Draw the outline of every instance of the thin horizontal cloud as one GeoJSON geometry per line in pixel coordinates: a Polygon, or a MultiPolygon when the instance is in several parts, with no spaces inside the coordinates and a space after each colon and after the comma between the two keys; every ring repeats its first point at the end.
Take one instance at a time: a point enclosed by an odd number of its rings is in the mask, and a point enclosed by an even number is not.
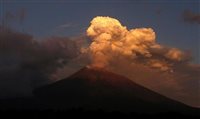
{"type": "Polygon", "coordinates": [[[65,23],[67,24],[63,24],[57,27],[58,28],[67,28],[72,27],[72,23],[65,23]]]}
{"type": "Polygon", "coordinates": [[[200,24],[200,14],[198,13],[194,13],[193,11],[189,10],[184,10],[183,14],[182,15],[184,21],[190,23],[196,23],[200,24]]]}
{"type": "Polygon", "coordinates": [[[59,29],[63,29],[72,28],[77,26],[77,24],[71,23],[66,23],[64,24],[59,25],[55,28],[59,29]]]}

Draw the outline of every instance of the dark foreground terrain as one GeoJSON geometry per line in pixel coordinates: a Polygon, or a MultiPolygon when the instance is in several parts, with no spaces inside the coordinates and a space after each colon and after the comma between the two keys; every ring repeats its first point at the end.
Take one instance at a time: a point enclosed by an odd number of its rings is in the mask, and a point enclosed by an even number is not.
{"type": "Polygon", "coordinates": [[[84,118],[82,117],[97,118],[120,118],[124,119],[129,118],[133,119],[134,118],[140,118],[138,119],[145,118],[149,118],[168,119],[179,119],[183,118],[190,119],[198,119],[200,118],[199,111],[199,109],[197,113],[197,109],[195,113],[193,112],[189,114],[180,113],[176,112],[168,112],[148,114],[149,113],[139,113],[133,112],[125,113],[117,111],[107,112],[103,110],[99,109],[100,110],[86,110],[79,108],[80,109],[61,110],[54,110],[44,109],[46,110],[40,109],[33,109],[17,110],[13,109],[5,110],[1,110],[0,113],[1,117],[12,118],[28,118],[26,119],[33,118],[72,118],[79,117],[84,118]]]}
{"type": "Polygon", "coordinates": [[[128,113],[124,113],[116,111],[110,112],[106,112],[102,110],[98,110],[88,111],[81,109],[72,109],[70,110],[9,110],[5,111],[5,110],[0,112],[1,116],[4,117],[10,118],[11,117],[21,117],[29,119],[30,118],[72,118],[79,117],[84,118],[82,117],[99,118],[106,118],[104,117],[111,118],[120,118],[124,119],[129,118],[140,118],[138,119],[145,118],[149,118],[168,119],[179,119],[183,118],[190,119],[199,119],[200,116],[196,114],[194,115],[190,115],[174,112],[169,112],[152,114],[134,113],[136,112],[128,113]]]}

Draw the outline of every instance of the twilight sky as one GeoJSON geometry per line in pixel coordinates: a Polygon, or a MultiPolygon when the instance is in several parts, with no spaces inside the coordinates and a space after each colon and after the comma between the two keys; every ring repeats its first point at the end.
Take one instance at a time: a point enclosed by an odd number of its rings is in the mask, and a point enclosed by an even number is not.
{"type": "Polygon", "coordinates": [[[5,24],[15,30],[31,34],[35,38],[39,40],[46,37],[55,36],[74,36],[84,34],[92,18],[96,16],[108,16],[113,17],[117,19],[125,26],[129,29],[140,27],[148,27],[153,28],[156,33],[157,38],[157,42],[165,45],[179,48],[187,51],[192,52],[193,57],[195,63],[200,63],[200,52],[199,48],[200,44],[199,30],[200,20],[199,22],[200,4],[200,0],[177,0],[169,2],[169,0],[154,0],[150,1],[146,0],[91,0],[0,0],[0,10],[1,8],[0,18],[1,24],[5,24]]]}

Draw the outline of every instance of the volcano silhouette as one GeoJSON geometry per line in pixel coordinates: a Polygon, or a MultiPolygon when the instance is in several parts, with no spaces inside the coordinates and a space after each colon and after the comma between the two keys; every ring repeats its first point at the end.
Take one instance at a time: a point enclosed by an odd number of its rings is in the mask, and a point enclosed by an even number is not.
{"type": "Polygon", "coordinates": [[[100,109],[108,111],[136,112],[141,112],[141,113],[145,112],[152,113],[173,111],[184,112],[194,109],[184,104],[161,95],[146,88],[135,83],[129,79],[120,75],[98,68],[89,68],[85,67],[66,79],[61,80],[49,85],[44,86],[34,91],[34,93],[38,99],[43,101],[49,108],[61,109],[82,108],[88,110],[100,109]]]}

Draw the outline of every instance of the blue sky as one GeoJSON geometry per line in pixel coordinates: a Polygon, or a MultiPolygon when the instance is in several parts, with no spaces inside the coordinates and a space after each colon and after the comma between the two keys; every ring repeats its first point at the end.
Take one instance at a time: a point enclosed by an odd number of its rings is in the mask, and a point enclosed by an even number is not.
{"type": "Polygon", "coordinates": [[[198,0],[159,0],[117,0],[53,0],[0,0],[1,15],[0,16],[1,24],[7,13],[10,13],[16,16],[23,10],[25,11],[23,22],[21,22],[16,18],[11,19],[7,19],[6,23],[12,28],[18,31],[28,33],[39,39],[52,36],[74,36],[78,35],[83,34],[89,25],[89,23],[93,17],[98,16],[110,16],[115,18],[119,20],[123,25],[127,26],[128,29],[142,27],[150,27],[154,29],[156,33],[157,37],[157,42],[168,46],[177,47],[182,49],[192,51],[195,63],[200,63],[200,52],[199,45],[200,47],[199,27],[199,23],[193,23],[185,22],[182,17],[184,10],[189,10],[195,13],[199,14],[200,10],[200,1],[198,0]]]}

